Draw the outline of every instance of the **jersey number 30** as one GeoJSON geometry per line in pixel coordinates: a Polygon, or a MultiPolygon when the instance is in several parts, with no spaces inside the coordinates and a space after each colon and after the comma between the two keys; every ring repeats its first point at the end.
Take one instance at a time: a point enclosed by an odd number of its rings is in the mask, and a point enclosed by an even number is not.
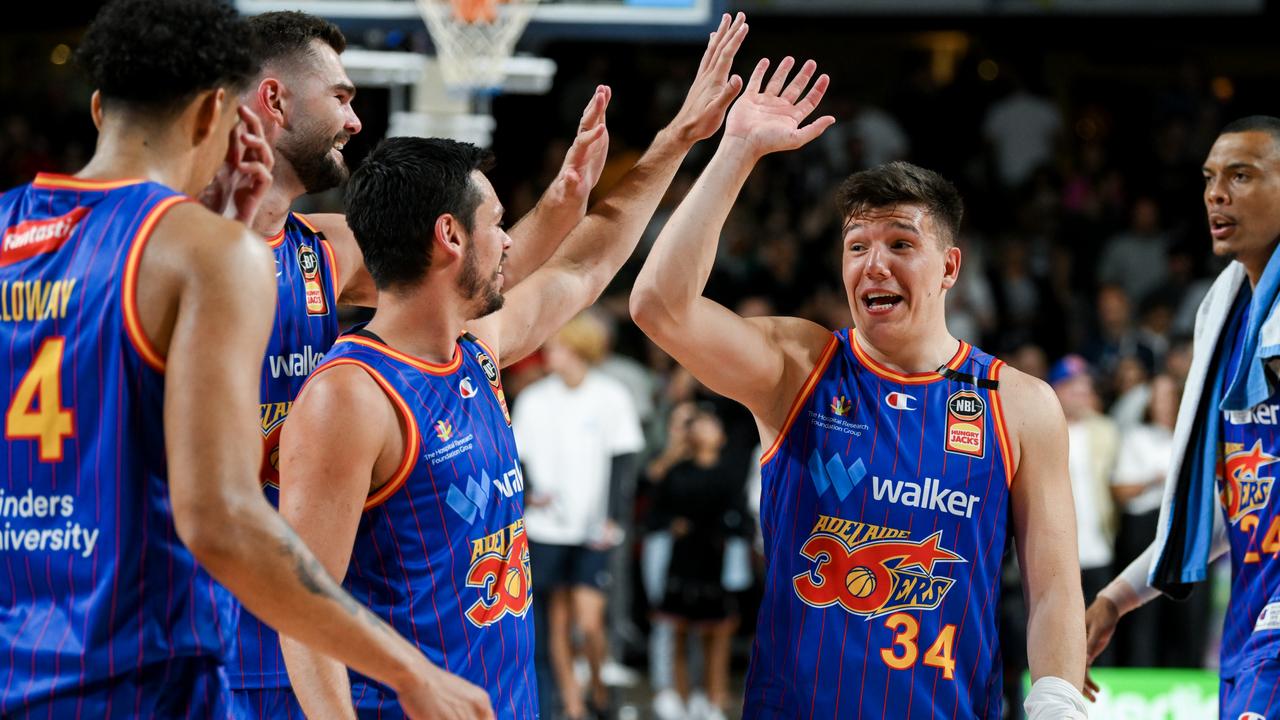
{"type": "Polygon", "coordinates": [[[62,406],[62,400],[60,376],[62,359],[65,347],[65,337],[56,336],[46,339],[40,347],[32,364],[20,382],[7,410],[5,418],[5,439],[32,439],[39,443],[39,459],[43,462],[60,462],[63,458],[63,445],[65,438],[75,435],[74,411],[62,406]]]}

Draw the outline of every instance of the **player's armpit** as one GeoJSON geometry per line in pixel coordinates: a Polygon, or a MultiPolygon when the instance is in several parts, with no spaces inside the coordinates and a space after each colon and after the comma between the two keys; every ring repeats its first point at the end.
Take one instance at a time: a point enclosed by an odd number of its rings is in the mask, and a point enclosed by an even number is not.
{"type": "Polygon", "coordinates": [[[1014,449],[1016,470],[1010,490],[1013,526],[1028,606],[1027,644],[1029,665],[1033,679],[1049,676],[1064,678],[1078,689],[1083,686],[1086,661],[1084,611],[1080,581],[1075,516],[1068,466],[1067,426],[1059,402],[1047,384],[1007,366],[1000,376],[1000,396],[1014,449]]]}

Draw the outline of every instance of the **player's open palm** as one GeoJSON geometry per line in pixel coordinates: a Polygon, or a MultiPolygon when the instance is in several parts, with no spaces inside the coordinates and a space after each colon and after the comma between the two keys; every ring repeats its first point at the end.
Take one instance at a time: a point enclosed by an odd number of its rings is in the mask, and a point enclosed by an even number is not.
{"type": "Polygon", "coordinates": [[[495,716],[492,710],[489,695],[481,688],[459,677],[438,668],[433,667],[430,673],[411,688],[398,692],[397,699],[407,715],[415,720],[493,720],[495,716]]]}
{"type": "Polygon", "coordinates": [[[611,98],[611,89],[605,85],[600,85],[596,89],[583,114],[573,143],[566,155],[558,179],[567,198],[585,202],[601,175],[608,153],[609,137],[605,121],[606,110],[611,98]]]}
{"type": "Polygon", "coordinates": [[[769,59],[761,59],[757,64],[742,95],[729,112],[726,122],[726,139],[735,138],[744,141],[751,152],[758,157],[769,153],[799,148],[816,138],[836,121],[832,116],[822,116],[803,126],[803,122],[818,106],[829,84],[829,78],[825,73],[812,80],[817,66],[813,60],[807,60],[788,82],[788,76],[794,65],[794,59],[789,56],[782,59],[766,85],[764,79],[769,66],[769,59]]]}
{"type": "Polygon", "coordinates": [[[724,15],[717,30],[712,33],[693,82],[683,104],[671,124],[682,138],[691,143],[708,138],[720,128],[727,109],[743,86],[742,77],[729,74],[733,61],[748,31],[744,14],[739,13],[731,20],[728,14],[724,15]]]}

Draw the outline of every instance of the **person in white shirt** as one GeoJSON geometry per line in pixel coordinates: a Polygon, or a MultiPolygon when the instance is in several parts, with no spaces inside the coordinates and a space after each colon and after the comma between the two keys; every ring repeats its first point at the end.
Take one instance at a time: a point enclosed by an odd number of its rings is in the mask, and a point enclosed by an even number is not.
{"type": "Polygon", "coordinates": [[[634,470],[636,457],[644,445],[639,419],[626,386],[594,368],[607,351],[607,332],[603,323],[589,311],[576,317],[542,348],[550,375],[528,386],[514,404],[513,428],[525,467],[526,497],[525,529],[530,542],[532,584],[539,602],[546,603],[546,626],[538,628],[537,642],[548,649],[549,668],[539,667],[539,674],[553,673],[566,718],[585,718],[588,708],[573,672],[572,629],[580,631],[591,670],[590,707],[599,716],[610,702],[599,672],[607,656],[605,616],[609,553],[622,539],[617,519],[623,506],[620,488],[634,470]]]}

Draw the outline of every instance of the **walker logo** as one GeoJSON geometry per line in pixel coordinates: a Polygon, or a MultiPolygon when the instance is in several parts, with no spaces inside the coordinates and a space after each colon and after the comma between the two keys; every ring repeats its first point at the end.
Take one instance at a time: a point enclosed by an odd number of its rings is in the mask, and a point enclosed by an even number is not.
{"type": "Polygon", "coordinates": [[[1261,439],[1257,439],[1248,452],[1244,450],[1242,444],[1224,444],[1223,448],[1225,456],[1218,470],[1220,500],[1230,524],[1237,524],[1245,517],[1267,506],[1275,477],[1259,477],[1261,467],[1277,462],[1280,458],[1265,453],[1262,449],[1261,439]]]}
{"type": "Polygon", "coordinates": [[[890,392],[885,397],[885,402],[889,407],[897,410],[912,411],[916,409],[916,399],[912,396],[908,394],[899,392],[890,392]]]}
{"type": "Polygon", "coordinates": [[[528,543],[524,530],[524,522],[522,518],[504,528],[472,543],[472,563],[467,575],[466,586],[481,589],[481,596],[465,613],[468,620],[477,627],[486,627],[499,621],[508,614],[518,617],[525,616],[530,606],[531,576],[528,543]]]}
{"type": "Polygon", "coordinates": [[[465,491],[460,491],[456,485],[451,485],[446,496],[446,504],[469,523],[473,523],[478,515],[482,518],[486,515],[488,502],[491,492],[490,486],[491,480],[486,471],[482,471],[481,480],[478,484],[470,475],[466,482],[465,491]]]}
{"type": "Polygon", "coordinates": [[[845,396],[837,396],[832,399],[829,409],[837,416],[845,416],[851,411],[852,405],[845,396]]]}
{"type": "Polygon", "coordinates": [[[514,467],[497,479],[492,479],[483,469],[479,483],[469,475],[466,481],[465,490],[459,490],[457,485],[450,486],[446,496],[446,504],[469,523],[473,523],[478,515],[482,518],[486,515],[488,502],[492,492],[491,486],[496,487],[504,497],[509,498],[524,490],[523,477],[518,467],[514,467]]]}
{"type": "Polygon", "coordinates": [[[812,563],[809,569],[793,577],[793,588],[800,600],[813,607],[822,608],[838,605],[849,613],[871,618],[906,609],[930,610],[938,607],[955,581],[951,578],[933,575],[936,563],[967,562],[964,558],[941,546],[942,530],[937,531],[920,541],[912,541],[906,531],[821,515],[801,550],[801,556],[812,563]]]}
{"type": "Polygon", "coordinates": [[[296,353],[268,356],[268,363],[271,375],[274,379],[278,379],[282,376],[294,378],[306,378],[320,364],[324,357],[324,353],[315,352],[311,345],[304,345],[301,353],[296,353]]]}
{"type": "Polygon", "coordinates": [[[37,255],[57,250],[69,237],[89,211],[88,207],[77,207],[68,214],[53,218],[26,221],[6,230],[0,243],[0,267],[7,266],[28,259],[37,255]]]}
{"type": "Polygon", "coordinates": [[[451,423],[446,420],[439,420],[434,424],[435,432],[440,441],[444,442],[448,441],[453,434],[453,429],[451,423]]]}
{"type": "Polygon", "coordinates": [[[818,451],[814,450],[808,462],[808,467],[815,489],[820,497],[833,487],[840,501],[844,501],[856,485],[860,483],[867,473],[865,465],[860,457],[855,459],[854,463],[846,468],[838,454],[834,454],[824,463],[818,451]]]}
{"type": "Polygon", "coordinates": [[[926,477],[923,484],[910,481],[900,481],[872,476],[873,496],[875,500],[886,500],[891,503],[950,514],[970,519],[980,500],[980,496],[967,494],[961,490],[942,489],[940,479],[926,477]]]}
{"type": "Polygon", "coordinates": [[[464,377],[459,384],[459,392],[462,398],[469,399],[475,396],[477,391],[476,390],[473,382],[470,377],[464,377]]]}

